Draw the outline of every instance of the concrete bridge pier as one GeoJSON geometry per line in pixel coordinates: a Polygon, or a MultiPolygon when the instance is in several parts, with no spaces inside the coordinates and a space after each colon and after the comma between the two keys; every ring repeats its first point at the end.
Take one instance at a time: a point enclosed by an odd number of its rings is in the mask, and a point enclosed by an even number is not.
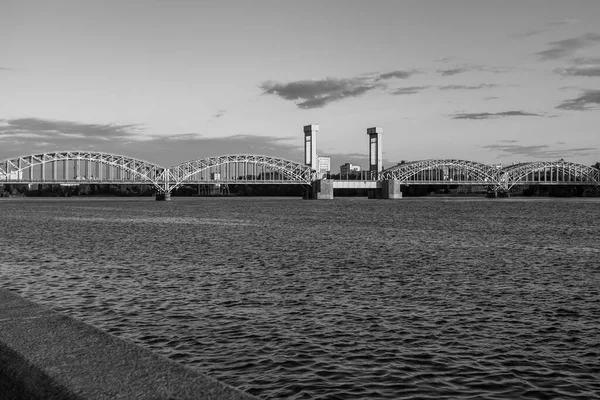
{"type": "Polygon", "coordinates": [[[402,199],[403,197],[401,190],[400,180],[392,179],[390,180],[384,180],[380,181],[377,189],[368,189],[367,194],[369,199],[392,199],[390,200],[398,199],[402,199]]]}
{"type": "Polygon", "coordinates": [[[402,194],[401,190],[400,181],[395,179],[385,180],[381,181],[382,186],[381,191],[381,199],[402,199],[402,194]]]}
{"type": "Polygon", "coordinates": [[[171,194],[170,192],[167,192],[163,193],[157,193],[156,196],[156,201],[170,201],[171,199],[171,194]]]}
{"type": "Polygon", "coordinates": [[[332,200],[334,197],[334,182],[331,180],[327,180],[321,179],[313,182],[311,187],[308,188],[307,194],[306,198],[312,200],[332,200]]]}

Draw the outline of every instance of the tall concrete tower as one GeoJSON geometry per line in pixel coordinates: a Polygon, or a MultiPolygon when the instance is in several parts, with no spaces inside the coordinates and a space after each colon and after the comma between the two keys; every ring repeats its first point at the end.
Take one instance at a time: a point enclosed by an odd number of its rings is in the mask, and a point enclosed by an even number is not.
{"type": "Polygon", "coordinates": [[[317,152],[317,134],[319,129],[319,125],[312,124],[304,126],[305,141],[305,164],[310,166],[314,171],[319,169],[318,163],[317,152]]]}
{"type": "Polygon", "coordinates": [[[382,144],[381,142],[383,129],[379,127],[373,127],[367,129],[367,133],[369,136],[369,170],[372,174],[376,175],[380,173],[383,169],[382,156],[382,144]]]}

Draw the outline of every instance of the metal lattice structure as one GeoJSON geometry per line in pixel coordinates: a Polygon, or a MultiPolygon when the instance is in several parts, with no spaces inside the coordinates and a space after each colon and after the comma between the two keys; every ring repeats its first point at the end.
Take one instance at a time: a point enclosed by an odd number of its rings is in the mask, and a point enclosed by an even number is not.
{"type": "Polygon", "coordinates": [[[383,171],[379,175],[379,180],[385,180],[392,179],[399,180],[401,184],[435,185],[440,184],[481,185],[487,185],[498,186],[500,182],[500,169],[496,167],[472,161],[452,159],[430,159],[399,164],[383,171]]]}
{"type": "Polygon", "coordinates": [[[48,152],[10,158],[0,161],[0,183],[32,183],[65,184],[97,183],[110,184],[152,184],[160,191],[164,191],[164,181],[172,179],[168,175],[168,170],[156,164],[125,156],[99,152],[77,151],[62,151],[48,152]]]}
{"type": "Polygon", "coordinates": [[[501,184],[502,188],[509,189],[516,185],[533,185],[537,184],[550,185],[589,185],[600,186],[600,170],[587,166],[562,160],[557,161],[539,161],[528,163],[524,163],[508,166],[502,169],[501,184]]]}
{"type": "Polygon", "coordinates": [[[261,155],[256,155],[234,154],[188,161],[168,168],[175,182],[169,186],[171,190],[183,184],[306,184],[310,185],[316,176],[309,166],[279,158],[261,155]]]}
{"type": "Polygon", "coordinates": [[[161,193],[167,193],[184,184],[311,184],[315,177],[314,171],[308,166],[296,162],[274,157],[259,155],[226,155],[188,161],[168,168],[149,162],[125,156],[99,152],[79,151],[56,151],[16,157],[0,161],[0,183],[93,184],[151,184],[161,193]]]}
{"type": "MultiPolygon", "coordinates": [[[[310,185],[317,178],[316,173],[308,166],[296,162],[270,156],[237,154],[192,160],[167,168],[145,161],[125,156],[99,152],[75,150],[48,152],[11,158],[0,161],[0,183],[97,184],[152,184],[159,193],[167,193],[184,184],[303,184],[310,185]]],[[[562,160],[554,161],[541,161],[517,164],[502,168],[473,161],[453,159],[430,159],[399,164],[383,171],[377,176],[378,180],[397,180],[403,185],[483,185],[498,190],[509,190],[515,185],[590,185],[600,187],[600,169],[562,160]]]]}

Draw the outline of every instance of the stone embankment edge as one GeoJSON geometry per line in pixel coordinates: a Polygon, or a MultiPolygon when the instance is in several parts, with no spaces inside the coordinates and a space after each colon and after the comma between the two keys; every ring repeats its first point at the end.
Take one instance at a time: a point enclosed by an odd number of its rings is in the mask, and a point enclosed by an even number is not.
{"type": "Polygon", "coordinates": [[[134,344],[101,331],[82,322],[53,311],[27,300],[8,290],[0,289],[0,398],[5,399],[216,399],[254,399],[254,397],[205,375],[160,356],[134,344]]]}

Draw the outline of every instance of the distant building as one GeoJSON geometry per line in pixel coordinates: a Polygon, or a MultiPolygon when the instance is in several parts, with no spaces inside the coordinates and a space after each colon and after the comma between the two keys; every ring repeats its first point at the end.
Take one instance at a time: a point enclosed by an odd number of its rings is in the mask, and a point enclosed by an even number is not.
{"type": "Polygon", "coordinates": [[[342,176],[345,175],[349,175],[353,173],[354,172],[360,172],[361,168],[360,166],[351,164],[349,163],[343,164],[345,165],[340,166],[340,173],[342,176]]]}
{"type": "Polygon", "coordinates": [[[5,173],[0,173],[0,181],[3,180],[22,180],[23,178],[23,172],[21,171],[13,171],[7,174],[5,173]]]}
{"type": "Polygon", "coordinates": [[[321,178],[327,174],[331,171],[331,161],[330,157],[319,156],[318,159],[318,171],[317,171],[320,178],[321,178]]]}

